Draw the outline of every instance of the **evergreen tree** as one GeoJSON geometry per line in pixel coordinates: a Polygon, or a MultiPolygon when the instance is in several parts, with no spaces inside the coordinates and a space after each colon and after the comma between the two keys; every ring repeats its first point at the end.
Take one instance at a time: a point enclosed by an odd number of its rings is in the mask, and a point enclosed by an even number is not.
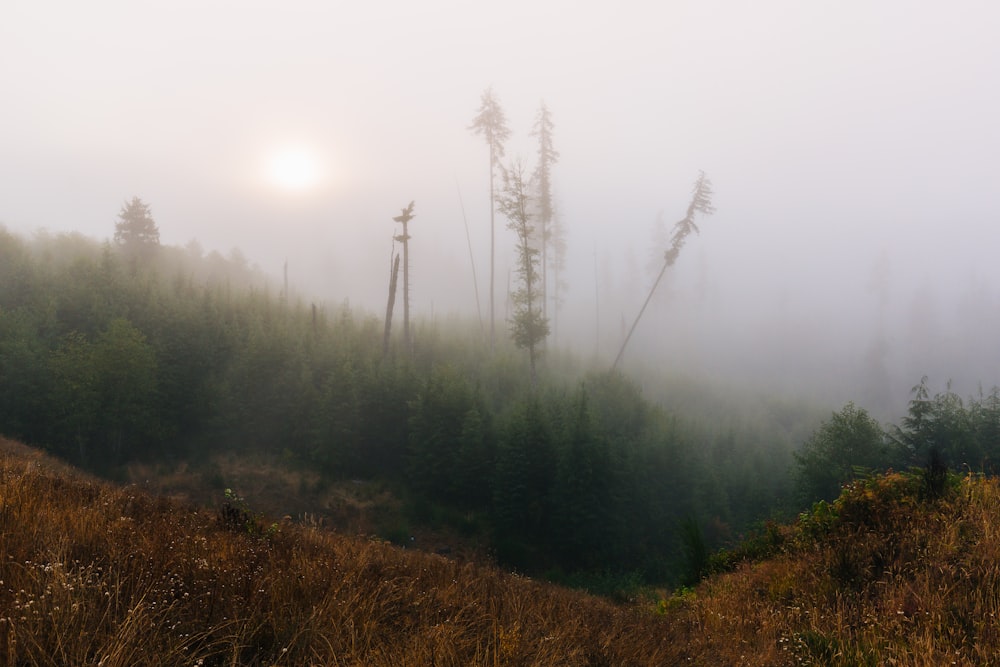
{"type": "Polygon", "coordinates": [[[857,470],[870,471],[886,467],[889,462],[884,433],[878,422],[863,409],[849,403],[839,412],[835,413],[817,430],[794,456],[798,466],[797,481],[802,500],[807,503],[817,499],[832,500],[839,495],[842,485],[855,477],[857,470]]]}
{"type": "Polygon", "coordinates": [[[976,404],[966,408],[961,397],[952,391],[950,383],[945,391],[930,397],[926,375],[912,390],[913,397],[910,402],[908,413],[894,430],[893,437],[902,464],[925,466],[936,457],[945,465],[952,468],[957,468],[967,465],[980,465],[986,453],[995,444],[981,442],[977,437],[975,422],[976,404]]]}
{"type": "Polygon", "coordinates": [[[124,204],[119,214],[115,227],[114,241],[128,253],[134,255],[145,255],[158,247],[160,241],[158,228],[150,212],[150,207],[138,197],[133,197],[131,201],[124,204]]]}
{"type": "Polygon", "coordinates": [[[408,458],[407,475],[409,484],[426,497],[446,501],[461,502],[459,478],[467,474],[459,467],[465,418],[472,405],[472,398],[468,387],[463,378],[446,366],[435,370],[415,399],[410,402],[408,430],[408,458]]]}
{"type": "Polygon", "coordinates": [[[140,331],[125,318],[114,318],[101,334],[93,347],[95,370],[97,375],[100,406],[98,413],[98,425],[105,463],[117,464],[132,456],[146,454],[157,444],[160,428],[158,421],[157,359],[154,350],[140,331]]]}
{"type": "Polygon", "coordinates": [[[613,535],[617,516],[613,493],[615,477],[607,439],[599,433],[589,410],[586,393],[582,390],[570,406],[561,437],[553,493],[553,544],[564,564],[575,567],[591,567],[601,564],[607,564],[614,549],[613,535]]]}
{"type": "Polygon", "coordinates": [[[531,245],[531,241],[534,231],[528,206],[529,199],[521,165],[517,164],[504,172],[504,186],[498,205],[501,212],[508,220],[508,228],[517,235],[517,271],[521,284],[512,296],[515,309],[510,321],[512,334],[515,344],[520,348],[528,350],[532,384],[537,381],[536,362],[538,347],[549,333],[548,322],[542,311],[542,297],[540,281],[538,275],[539,250],[531,245]]]}
{"type": "Polygon", "coordinates": [[[551,167],[558,161],[559,153],[554,149],[552,135],[554,126],[547,106],[542,101],[531,136],[538,137],[538,162],[533,177],[537,188],[538,232],[541,251],[541,279],[542,313],[547,316],[548,290],[548,275],[549,260],[548,245],[553,233],[551,229],[554,213],[551,178],[551,167]]]}
{"type": "Polygon", "coordinates": [[[551,432],[542,403],[537,395],[533,394],[512,410],[506,421],[497,447],[494,483],[494,503],[497,525],[501,533],[509,537],[535,540],[545,537],[550,526],[550,512],[551,494],[555,473],[555,457],[551,432]]]}
{"type": "Polygon", "coordinates": [[[469,129],[483,137],[489,147],[490,155],[490,304],[490,341],[491,351],[495,346],[495,210],[496,206],[495,195],[495,177],[496,167],[500,166],[500,160],[504,155],[504,143],[510,136],[505,114],[494,94],[491,86],[481,96],[481,106],[469,129]]]}

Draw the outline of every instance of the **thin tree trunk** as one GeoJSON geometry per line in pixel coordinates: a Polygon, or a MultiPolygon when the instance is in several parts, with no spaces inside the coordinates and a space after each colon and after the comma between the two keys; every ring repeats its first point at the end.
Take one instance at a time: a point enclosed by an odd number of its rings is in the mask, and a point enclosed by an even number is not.
{"type": "Polygon", "coordinates": [[[670,263],[666,260],[646,299],[637,317],[630,328],[617,356],[612,366],[612,372],[616,369],[624,354],[625,349],[652,297],[657,287],[670,263]]]}
{"type": "Polygon", "coordinates": [[[481,332],[485,336],[483,317],[481,310],[480,295],[478,289],[478,284],[477,275],[467,217],[464,208],[464,202],[462,198],[460,189],[456,179],[456,187],[458,191],[460,206],[462,212],[471,264],[474,287],[476,299],[477,311],[481,332]]]}
{"type": "Polygon", "coordinates": [[[404,345],[408,353],[411,347],[409,309],[409,280],[408,257],[408,235],[407,222],[403,221],[403,262],[404,292],[404,345]]]}
{"type": "Polygon", "coordinates": [[[494,287],[495,275],[495,201],[494,168],[495,154],[492,142],[490,145],[490,198],[491,206],[490,219],[491,223],[490,262],[490,346],[491,352],[495,351],[495,305],[494,301],[495,293],[494,287]]]}
{"type": "Polygon", "coordinates": [[[396,293],[400,259],[398,254],[395,255],[390,277],[389,291],[384,330],[383,349],[383,358],[388,354],[388,352],[391,330],[391,324],[396,293]]]}

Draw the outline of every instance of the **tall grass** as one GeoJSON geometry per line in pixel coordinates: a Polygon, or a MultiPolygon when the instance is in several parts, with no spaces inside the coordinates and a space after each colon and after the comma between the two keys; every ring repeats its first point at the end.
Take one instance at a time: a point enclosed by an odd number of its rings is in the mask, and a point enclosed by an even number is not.
{"type": "Polygon", "coordinates": [[[283,524],[274,531],[251,515],[198,509],[151,496],[132,487],[114,487],[59,468],[33,451],[0,442],[0,524],[0,665],[770,665],[997,665],[1000,644],[1000,483],[980,477],[950,478],[939,496],[928,496],[921,477],[895,473],[854,483],[834,503],[819,505],[792,525],[770,526],[766,536],[710,563],[730,570],[654,604],[641,602],[619,604],[509,574],[482,564],[460,562],[299,525],[283,524]]]}
{"type": "Polygon", "coordinates": [[[895,473],[852,484],[833,505],[820,504],[795,525],[782,528],[780,540],[771,535],[770,544],[782,544],[776,555],[760,562],[745,562],[732,573],[710,579],[679,604],[698,628],[690,637],[688,650],[705,664],[780,665],[984,665],[1000,663],[1000,486],[996,479],[953,477],[941,498],[928,498],[921,476],[895,473]]]}
{"type": "Polygon", "coordinates": [[[456,562],[428,554],[405,551],[381,542],[345,537],[288,523],[276,531],[245,529],[211,511],[183,507],[130,488],[119,488],[52,470],[37,460],[7,453],[0,464],[0,665],[594,665],[657,664],[667,652],[666,624],[648,611],[616,605],[578,593],[536,583],[483,565],[456,562]]]}

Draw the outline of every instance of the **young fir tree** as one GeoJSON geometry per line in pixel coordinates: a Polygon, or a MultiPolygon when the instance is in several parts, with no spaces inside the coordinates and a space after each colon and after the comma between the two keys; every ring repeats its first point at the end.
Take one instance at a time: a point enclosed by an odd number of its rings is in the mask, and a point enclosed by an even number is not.
{"type": "Polygon", "coordinates": [[[158,247],[160,242],[158,228],[150,212],[150,207],[138,197],[133,197],[131,201],[123,205],[118,217],[115,227],[114,241],[132,256],[146,255],[152,250],[158,247]]]}
{"type": "Polygon", "coordinates": [[[510,136],[505,114],[494,94],[491,87],[482,93],[480,109],[468,129],[482,136],[489,147],[490,155],[490,264],[490,345],[492,350],[495,345],[495,211],[496,207],[495,188],[495,178],[496,168],[504,154],[504,143],[510,136]]]}
{"type": "Polygon", "coordinates": [[[528,350],[532,385],[537,381],[536,363],[539,346],[549,334],[549,324],[542,311],[542,300],[541,287],[538,272],[539,250],[530,243],[535,230],[529,212],[529,198],[521,164],[513,164],[504,174],[504,187],[497,203],[499,210],[508,219],[508,228],[517,235],[517,273],[521,284],[512,294],[514,310],[510,323],[513,340],[518,347],[528,350]]]}

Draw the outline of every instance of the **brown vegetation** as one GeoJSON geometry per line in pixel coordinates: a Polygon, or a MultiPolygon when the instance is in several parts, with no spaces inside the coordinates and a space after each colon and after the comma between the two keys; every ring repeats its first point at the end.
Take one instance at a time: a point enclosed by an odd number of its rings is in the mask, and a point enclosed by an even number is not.
{"type": "Polygon", "coordinates": [[[775,529],[765,540],[777,554],[761,562],[741,564],[733,573],[708,579],[691,595],[674,597],[673,606],[686,607],[697,628],[689,637],[688,650],[697,664],[752,665],[996,665],[1000,651],[1000,490],[997,479],[951,477],[939,497],[927,491],[927,476],[892,473],[852,484],[834,504],[820,503],[794,526],[775,529]]]}
{"type": "Polygon", "coordinates": [[[663,664],[668,648],[667,624],[648,610],[624,607],[475,564],[464,564],[429,554],[405,551],[381,542],[344,537],[291,524],[274,529],[249,515],[234,529],[232,515],[198,510],[128,487],[120,488],[54,471],[23,457],[7,454],[0,465],[0,611],[0,664],[11,665],[236,665],[628,665],[663,664]]]}
{"type": "Polygon", "coordinates": [[[715,560],[715,566],[733,569],[656,604],[642,601],[621,605],[530,580],[477,563],[465,563],[295,524],[268,525],[231,499],[230,511],[204,511],[127,487],[116,487],[71,473],[26,448],[0,442],[0,665],[675,665],[905,665],[992,664],[1000,646],[1000,485],[980,477],[952,478],[942,492],[929,494],[921,476],[892,474],[853,484],[834,504],[819,504],[792,526],[771,528],[766,534],[715,560]]]}

